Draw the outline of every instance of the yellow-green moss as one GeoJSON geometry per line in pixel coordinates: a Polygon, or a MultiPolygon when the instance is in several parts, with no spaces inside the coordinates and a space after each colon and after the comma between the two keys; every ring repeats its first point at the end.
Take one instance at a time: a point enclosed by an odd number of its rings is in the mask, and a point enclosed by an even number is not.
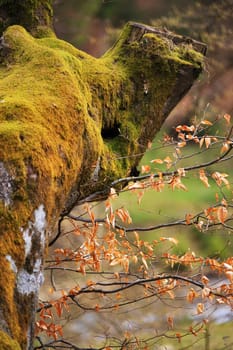
{"type": "Polygon", "coordinates": [[[4,332],[0,330],[0,349],[3,350],[21,350],[21,348],[17,341],[14,340],[10,337],[4,332]]]}
{"type": "Polygon", "coordinates": [[[13,26],[8,28],[4,35],[6,52],[1,61],[0,72],[0,159],[10,182],[10,202],[0,205],[0,294],[0,307],[12,335],[24,347],[26,340],[30,308],[22,316],[14,303],[30,303],[31,296],[15,300],[15,275],[5,257],[10,254],[18,269],[26,265],[22,233],[34,219],[35,209],[42,205],[46,211],[48,230],[52,229],[64,206],[70,208],[78,198],[84,197],[95,190],[106,188],[113,179],[127,175],[137,164],[141,156],[137,158],[135,154],[142,154],[149,140],[153,138],[166,116],[164,106],[174,90],[179,69],[187,66],[201,69],[202,57],[187,47],[177,48],[170,47],[170,42],[153,34],[146,34],[140,42],[134,41],[125,46],[124,41],[130,29],[127,25],[122,36],[115,47],[98,60],[80,51],[69,44],[57,39],[48,32],[42,30],[40,38],[34,38],[20,26],[13,26]],[[98,179],[93,181],[92,175],[98,161],[99,170],[98,179]],[[69,193],[76,195],[67,199],[69,193]]]}
{"type": "MultiPolygon", "coordinates": [[[[11,164],[13,159],[20,169],[23,188],[28,191],[26,180],[28,166],[38,176],[37,183],[48,194],[39,193],[39,198],[34,198],[33,193],[29,194],[30,200],[39,203],[46,197],[47,201],[54,201],[58,178],[62,172],[64,176],[63,183],[65,191],[69,192],[69,187],[72,177],[75,177],[81,166],[83,157],[83,141],[82,136],[85,131],[87,139],[93,139],[93,128],[96,128],[94,156],[92,153],[89,165],[96,159],[100,149],[97,143],[99,131],[87,114],[87,102],[82,88],[84,84],[81,80],[81,65],[78,59],[61,49],[54,49],[42,44],[43,39],[33,39],[23,28],[17,26],[7,29],[6,40],[13,50],[8,70],[3,66],[0,72],[1,78],[0,90],[1,98],[0,112],[2,121],[0,125],[0,136],[3,146],[0,152],[3,160],[7,162],[8,168],[11,173],[11,164]],[[69,174],[65,169],[69,163],[69,174]],[[77,112],[77,105],[80,112],[77,112]]],[[[52,206],[44,203],[47,209],[52,206]]],[[[17,176],[18,181],[21,176],[17,176]]]]}
{"type": "MultiPolygon", "coordinates": [[[[16,282],[16,275],[6,258],[7,255],[11,257],[17,264],[18,269],[22,266],[24,261],[24,243],[22,235],[19,229],[22,218],[16,217],[11,211],[2,205],[0,205],[0,229],[1,227],[0,236],[0,268],[1,272],[0,277],[0,304],[3,315],[14,338],[22,343],[26,343],[26,338],[20,327],[17,305],[14,301],[15,288],[16,282]]],[[[23,211],[21,215],[23,216],[23,211]]]]}
{"type": "MultiPolygon", "coordinates": [[[[130,30],[130,25],[126,27],[118,43],[100,59],[96,59],[78,50],[71,45],[55,38],[48,33],[48,37],[35,39],[20,26],[8,27],[4,39],[9,49],[9,54],[0,67],[0,140],[1,144],[0,157],[6,165],[9,172],[16,182],[13,197],[25,202],[29,201],[35,206],[43,202],[47,210],[48,219],[54,215],[54,206],[60,210],[75,178],[80,172],[88,182],[94,164],[100,155],[102,160],[102,180],[114,176],[112,168],[118,168],[117,176],[125,175],[136,160],[121,161],[121,158],[145,149],[147,143],[161,126],[164,117],[163,108],[174,87],[177,73],[181,66],[201,66],[203,58],[191,48],[184,46],[172,47],[171,41],[162,38],[152,33],[145,34],[140,41],[134,41],[127,45],[123,44],[130,30]],[[100,131],[114,128],[119,129],[119,134],[112,140],[105,140],[106,146],[104,146],[100,131]],[[103,159],[111,154],[111,166],[103,159]],[[62,182],[62,194],[57,196],[62,182]],[[145,85],[149,87],[145,94],[145,85]]],[[[29,211],[25,224],[30,216],[29,211]]]]}

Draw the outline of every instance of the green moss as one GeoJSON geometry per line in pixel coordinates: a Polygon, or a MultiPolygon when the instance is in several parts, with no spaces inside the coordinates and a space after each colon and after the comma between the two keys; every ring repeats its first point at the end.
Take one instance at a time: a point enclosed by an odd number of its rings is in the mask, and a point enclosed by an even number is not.
{"type": "MultiPolygon", "coordinates": [[[[71,45],[52,36],[42,30],[40,38],[34,38],[20,26],[13,26],[8,28],[4,35],[4,41],[7,46],[7,55],[2,59],[0,69],[0,158],[10,180],[10,204],[0,206],[0,267],[2,272],[0,279],[0,292],[4,297],[0,299],[0,307],[14,337],[24,346],[30,315],[18,313],[15,304],[15,276],[4,256],[10,255],[18,268],[26,266],[22,233],[34,219],[34,211],[42,204],[46,210],[48,230],[52,230],[56,221],[64,207],[71,208],[77,199],[82,198],[96,190],[106,188],[113,179],[127,175],[136,167],[147,144],[154,136],[165,118],[164,107],[172,94],[177,82],[176,78],[180,68],[185,66],[202,68],[200,57],[188,49],[173,49],[168,41],[153,34],[146,34],[140,42],[134,41],[126,45],[125,38],[131,29],[127,25],[118,43],[100,59],[94,58],[76,49],[71,45]],[[98,179],[93,182],[93,172],[99,161],[98,179]],[[73,195],[66,201],[69,193],[73,195]]],[[[18,298],[19,304],[23,301],[18,298]]]]}
{"type": "Polygon", "coordinates": [[[14,340],[10,337],[4,332],[0,330],[0,349],[3,350],[21,350],[21,348],[17,341],[14,340]]]}
{"type": "MultiPolygon", "coordinates": [[[[0,225],[1,229],[0,240],[0,267],[1,271],[0,278],[0,307],[3,315],[14,338],[18,340],[21,344],[26,342],[26,333],[24,334],[20,328],[19,317],[17,310],[17,305],[14,301],[15,293],[15,288],[16,278],[15,273],[12,269],[9,262],[7,262],[6,257],[8,254],[14,261],[19,269],[24,263],[24,241],[19,228],[23,222],[23,214],[25,217],[25,209],[21,211],[20,217],[16,215],[4,206],[0,204],[0,225]]],[[[1,344],[0,340],[0,349],[2,349],[1,344]]]]}
{"type": "MultiPolygon", "coordinates": [[[[10,35],[9,43],[13,39],[14,47],[17,47],[17,54],[14,58],[17,62],[20,52],[20,61],[25,63],[29,60],[24,70],[27,84],[34,79],[36,73],[43,76],[35,85],[33,81],[33,92],[26,96],[25,113],[27,123],[30,119],[26,104],[30,102],[31,116],[32,122],[35,123],[35,115],[39,113],[33,102],[35,98],[41,102],[41,109],[44,109],[45,99],[44,91],[46,91],[46,100],[50,101],[50,105],[60,109],[62,104],[61,97],[66,98],[66,95],[73,96],[77,101],[76,109],[78,118],[86,132],[90,132],[89,144],[93,145],[92,138],[95,133],[94,143],[99,145],[97,152],[90,162],[95,161],[97,153],[104,155],[104,149],[99,130],[111,130],[118,126],[121,134],[118,138],[110,143],[110,151],[118,153],[121,148],[120,155],[125,157],[131,153],[141,152],[160,126],[163,118],[162,111],[167,99],[171,94],[178,71],[182,65],[195,65],[200,67],[202,63],[202,56],[186,46],[174,46],[170,41],[152,33],[144,34],[140,42],[134,41],[126,46],[124,41],[130,30],[128,25],[124,31],[122,36],[115,47],[98,60],[76,49],[71,45],[53,37],[35,40],[21,28],[17,28],[17,35],[10,35]],[[48,79],[56,80],[52,86],[46,86],[48,79]],[[44,60],[45,69],[41,72],[40,60],[44,60]],[[29,69],[32,74],[32,78],[27,74],[29,69]],[[148,88],[148,94],[145,95],[146,84],[148,88]],[[62,84],[65,91],[61,92],[62,84]],[[156,116],[156,123],[152,120],[156,116]],[[26,43],[29,50],[24,47],[26,43]],[[35,59],[36,63],[32,64],[35,59]]],[[[124,162],[121,175],[127,173],[126,165],[129,172],[132,162],[124,162]]],[[[21,91],[18,104],[25,102],[25,89],[21,91]]],[[[14,84],[15,76],[10,76],[9,85],[14,84]]],[[[55,117],[56,130],[60,126],[55,117]]],[[[23,67],[19,66],[20,74],[23,67]]],[[[70,106],[74,112],[74,105],[70,106]]],[[[65,138],[72,136],[67,134],[65,138]]],[[[17,114],[14,118],[18,120],[17,114]]],[[[18,97],[14,96],[14,101],[18,97]]],[[[42,132],[46,134],[46,129],[42,132]]]]}
{"type": "MultiPolygon", "coordinates": [[[[76,49],[71,45],[52,36],[44,38],[34,38],[20,26],[10,26],[3,37],[9,48],[9,54],[0,67],[0,139],[1,145],[0,156],[15,182],[13,197],[17,207],[17,200],[27,202],[29,198],[34,207],[42,202],[47,209],[48,222],[54,214],[54,206],[59,212],[75,178],[80,172],[82,180],[77,179],[77,188],[83,179],[90,182],[93,165],[100,155],[102,162],[100,180],[125,175],[138,161],[132,158],[121,161],[131,154],[144,151],[147,145],[161,125],[164,119],[163,108],[175,86],[177,73],[181,66],[202,66],[202,56],[186,46],[173,47],[170,41],[152,33],[145,34],[140,41],[133,41],[126,46],[125,39],[131,30],[128,24],[116,45],[100,59],[96,59],[76,49]],[[101,130],[108,134],[115,133],[114,139],[110,140],[101,137],[101,130]],[[106,160],[112,158],[110,166],[106,160]],[[118,169],[116,175],[111,169],[118,169]],[[62,184],[62,194],[58,196],[62,184]]],[[[32,214],[28,213],[25,224],[32,214]]]]}

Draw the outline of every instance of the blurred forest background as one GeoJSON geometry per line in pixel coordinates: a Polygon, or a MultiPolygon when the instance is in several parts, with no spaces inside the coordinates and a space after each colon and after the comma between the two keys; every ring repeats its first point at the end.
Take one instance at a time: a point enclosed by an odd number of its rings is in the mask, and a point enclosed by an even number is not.
{"type": "MultiPolygon", "coordinates": [[[[200,1],[174,0],[55,0],[54,26],[58,37],[67,41],[79,48],[96,57],[100,57],[114,42],[124,24],[128,21],[136,21],[162,28],[205,42],[208,46],[208,50],[205,70],[193,87],[172,112],[166,121],[161,133],[156,137],[152,149],[152,153],[148,152],[141,163],[147,165],[150,159],[164,157],[169,150],[164,150],[159,141],[164,132],[174,135],[174,126],[181,124],[189,124],[196,116],[215,121],[227,113],[233,115],[233,0],[204,0],[200,1]]],[[[134,224],[144,226],[154,223],[167,222],[184,216],[188,212],[197,212],[202,208],[214,203],[217,189],[213,185],[206,190],[200,184],[198,176],[187,179],[188,192],[176,191],[171,194],[171,190],[160,193],[149,191],[143,196],[142,204],[138,209],[136,196],[129,194],[121,195],[116,205],[129,208],[134,224]]],[[[176,253],[181,254],[186,251],[189,247],[197,253],[206,256],[222,257],[232,255],[232,249],[233,239],[229,232],[223,232],[219,229],[203,234],[193,227],[188,231],[186,227],[178,230],[172,229],[172,232],[162,232],[162,235],[176,236],[180,243],[176,248],[176,253]]],[[[103,333],[101,326],[104,322],[103,314],[101,319],[92,313],[89,317],[80,315],[73,316],[73,322],[68,323],[66,328],[71,337],[78,337],[79,341],[84,337],[93,337],[93,332],[97,334],[103,333]],[[96,320],[95,325],[95,329],[92,321],[96,320]]],[[[220,313],[216,316],[221,324],[227,320],[224,330],[212,328],[212,344],[217,345],[212,349],[221,349],[218,340],[223,344],[221,337],[230,335],[230,317],[220,322],[220,313]]],[[[136,316],[140,318],[144,325],[148,322],[154,325],[155,319],[154,309],[149,305],[149,310],[144,309],[144,319],[140,313],[136,316]]],[[[56,247],[73,247],[73,240],[65,234],[56,247]]],[[[191,162],[199,163],[212,156],[210,152],[204,153],[195,159],[191,158],[191,162]]],[[[145,233],[143,239],[151,241],[161,234],[160,230],[155,232],[145,233]]],[[[61,274],[59,288],[65,288],[70,282],[61,274]]],[[[228,164],[228,169],[221,169],[230,173],[230,182],[232,182],[233,167],[228,164]]],[[[41,295],[47,294],[48,283],[42,288],[41,295]]],[[[159,321],[166,310],[162,309],[157,315],[159,321]]],[[[97,215],[101,215],[101,203],[97,208],[97,215]]],[[[223,189],[221,195],[232,196],[232,193],[227,193],[223,189]]],[[[114,318],[114,329],[120,326],[114,318]]],[[[215,127],[213,132],[223,132],[215,127]]],[[[122,328],[126,316],[123,314],[122,328]]],[[[177,345],[168,349],[178,349],[177,345]]],[[[74,283],[72,275],[70,283],[74,283]]],[[[107,316],[106,325],[110,321],[107,316]]],[[[201,348],[199,342],[196,349],[201,348]]],[[[191,345],[188,339],[186,345],[191,345]]],[[[216,170],[221,171],[220,165],[216,170]]]]}
{"type": "Polygon", "coordinates": [[[96,57],[101,56],[113,43],[123,25],[128,21],[138,21],[147,24],[166,28],[179,34],[188,36],[207,43],[208,49],[206,68],[205,74],[200,78],[201,80],[183,100],[171,115],[169,121],[176,119],[176,124],[182,119],[201,113],[208,106],[208,111],[215,116],[219,113],[231,113],[233,109],[233,42],[232,38],[233,30],[233,0],[205,0],[199,1],[173,0],[55,0],[55,14],[54,23],[57,35],[61,38],[70,42],[77,47],[96,57]]]}

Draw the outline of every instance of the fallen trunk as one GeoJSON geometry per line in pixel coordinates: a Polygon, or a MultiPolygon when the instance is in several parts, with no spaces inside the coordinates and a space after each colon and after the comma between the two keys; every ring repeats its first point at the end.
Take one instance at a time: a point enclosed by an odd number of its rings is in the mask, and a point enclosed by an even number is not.
{"type": "Polygon", "coordinates": [[[97,191],[105,189],[107,195],[111,181],[117,178],[136,173],[138,164],[148,145],[171,110],[188,90],[201,71],[206,48],[204,44],[161,30],[135,23],[128,23],[123,30],[119,40],[102,58],[96,59],[58,39],[48,31],[41,31],[42,37],[34,38],[23,28],[17,25],[7,28],[1,40],[0,93],[0,262],[1,269],[0,282],[0,349],[32,349],[35,313],[39,289],[43,279],[41,268],[46,235],[51,235],[61,213],[70,210],[76,202],[97,191]]]}

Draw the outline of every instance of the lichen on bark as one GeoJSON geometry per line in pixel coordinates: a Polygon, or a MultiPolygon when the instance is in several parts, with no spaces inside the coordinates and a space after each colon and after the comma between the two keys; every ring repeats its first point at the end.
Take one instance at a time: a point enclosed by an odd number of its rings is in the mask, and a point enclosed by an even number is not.
{"type": "Polygon", "coordinates": [[[128,23],[117,43],[102,57],[97,59],[56,38],[51,32],[43,31],[40,38],[33,37],[23,28],[17,25],[9,27],[5,32],[1,42],[0,89],[0,176],[7,183],[0,186],[0,265],[1,269],[0,284],[0,313],[2,317],[0,328],[19,343],[22,349],[32,348],[34,314],[38,291],[41,280],[41,267],[45,234],[51,233],[62,211],[70,210],[77,201],[98,190],[105,188],[107,194],[111,181],[118,177],[133,174],[148,143],[159,129],[169,112],[190,87],[202,69],[205,46],[197,42],[192,41],[140,24],[128,23]],[[34,283],[36,288],[30,286],[34,283]]]}

